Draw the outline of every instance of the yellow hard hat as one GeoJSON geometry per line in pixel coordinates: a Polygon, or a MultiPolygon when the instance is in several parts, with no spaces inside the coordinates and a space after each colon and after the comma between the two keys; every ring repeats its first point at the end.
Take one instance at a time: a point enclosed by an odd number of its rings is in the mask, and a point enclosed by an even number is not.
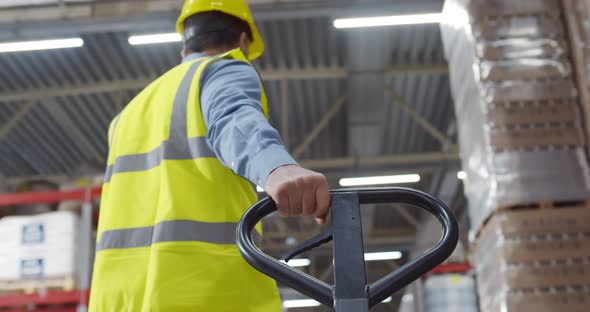
{"type": "Polygon", "coordinates": [[[244,0],[186,0],[177,23],[177,32],[182,35],[184,31],[184,21],[191,16],[200,13],[214,11],[218,11],[238,18],[248,23],[252,34],[252,41],[249,47],[249,57],[251,61],[261,56],[264,52],[265,46],[256,26],[248,5],[244,0]]]}

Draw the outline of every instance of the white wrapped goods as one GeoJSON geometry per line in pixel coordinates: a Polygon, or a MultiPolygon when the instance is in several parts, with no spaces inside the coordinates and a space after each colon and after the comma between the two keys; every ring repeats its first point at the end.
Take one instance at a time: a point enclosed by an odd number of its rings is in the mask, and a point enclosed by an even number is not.
{"type": "Polygon", "coordinates": [[[79,229],[79,218],[76,214],[66,211],[60,211],[32,216],[13,216],[0,219],[0,280],[36,279],[50,277],[70,276],[76,273],[76,260],[77,240],[79,229]]]}

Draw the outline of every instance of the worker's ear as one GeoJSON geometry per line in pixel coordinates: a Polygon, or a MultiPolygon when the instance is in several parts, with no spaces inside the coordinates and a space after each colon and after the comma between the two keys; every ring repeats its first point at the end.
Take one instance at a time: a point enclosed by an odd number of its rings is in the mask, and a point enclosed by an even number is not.
{"type": "Polygon", "coordinates": [[[240,36],[240,40],[239,45],[240,43],[240,48],[246,57],[248,57],[248,56],[250,41],[246,32],[242,32],[240,36]]]}
{"type": "Polygon", "coordinates": [[[184,59],[186,56],[186,49],[184,46],[180,53],[182,59],[184,59]]]}

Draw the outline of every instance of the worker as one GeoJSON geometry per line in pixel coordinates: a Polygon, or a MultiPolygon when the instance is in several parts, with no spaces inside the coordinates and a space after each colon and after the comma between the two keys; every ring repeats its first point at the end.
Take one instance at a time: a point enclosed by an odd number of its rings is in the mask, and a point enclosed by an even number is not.
{"type": "MultiPolygon", "coordinates": [[[[137,95],[114,119],[109,128],[109,155],[102,196],[97,236],[97,249],[91,290],[90,311],[208,311],[254,312],[281,311],[280,300],[276,283],[250,267],[241,256],[235,243],[236,226],[244,212],[256,201],[257,196],[248,180],[263,187],[274,200],[282,216],[315,216],[319,223],[324,223],[330,202],[328,182],[323,175],[300,167],[287,151],[277,131],[267,123],[268,109],[267,99],[260,77],[250,62],[263,54],[264,44],[245,0],[186,0],[177,24],[177,30],[183,37],[183,62],[160,77],[137,95]]],[[[260,224],[256,232],[262,235],[260,224]]]]}

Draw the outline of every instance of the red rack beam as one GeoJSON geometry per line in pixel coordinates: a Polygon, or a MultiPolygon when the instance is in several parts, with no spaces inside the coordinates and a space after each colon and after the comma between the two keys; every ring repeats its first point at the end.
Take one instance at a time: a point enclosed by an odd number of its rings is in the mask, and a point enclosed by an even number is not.
{"type": "MultiPolygon", "coordinates": [[[[76,304],[80,302],[82,291],[78,290],[66,291],[62,292],[56,291],[51,291],[44,294],[26,294],[4,295],[0,296],[0,308],[24,306],[27,305],[44,305],[67,304],[76,304]]],[[[86,292],[86,299],[88,296],[88,292],[86,292]]]]}
{"type": "Polygon", "coordinates": [[[440,265],[435,268],[428,273],[431,274],[450,274],[455,273],[457,274],[470,272],[473,268],[470,264],[466,263],[452,263],[450,264],[446,264],[440,265]]]}
{"type": "MultiPolygon", "coordinates": [[[[30,192],[0,194],[0,207],[24,204],[30,204],[53,203],[69,200],[84,200],[86,195],[86,189],[77,189],[79,190],[63,191],[30,192]]],[[[93,198],[101,195],[101,188],[95,188],[91,189],[91,198],[93,198]]]]}
{"type": "Polygon", "coordinates": [[[18,309],[2,310],[5,312],[76,312],[78,308],[74,307],[52,307],[44,308],[24,309],[18,309]]]}

